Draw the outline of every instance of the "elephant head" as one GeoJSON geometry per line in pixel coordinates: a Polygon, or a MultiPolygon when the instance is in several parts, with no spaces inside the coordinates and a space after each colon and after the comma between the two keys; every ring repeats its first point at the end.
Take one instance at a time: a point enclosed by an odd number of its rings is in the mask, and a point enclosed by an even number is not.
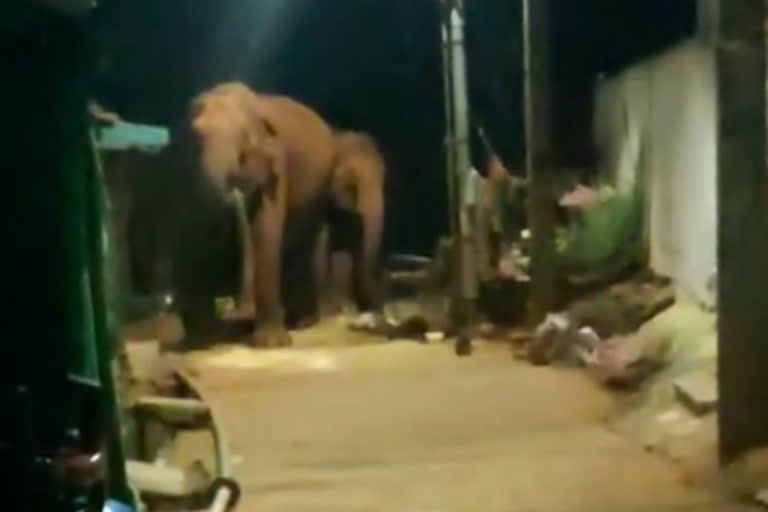
{"type": "Polygon", "coordinates": [[[191,123],[192,129],[200,144],[202,169],[218,190],[223,192],[232,187],[237,187],[247,193],[270,182],[271,174],[271,159],[276,150],[276,133],[270,123],[260,114],[254,93],[246,86],[236,81],[219,85],[201,94],[192,102],[191,123]]]}
{"type": "Polygon", "coordinates": [[[386,166],[374,140],[367,134],[356,132],[341,132],[336,134],[338,162],[333,175],[331,190],[332,198],[338,208],[359,215],[362,227],[362,238],[359,257],[357,263],[358,301],[364,310],[377,307],[378,295],[375,283],[375,268],[381,243],[384,215],[384,183],[386,166]]]}

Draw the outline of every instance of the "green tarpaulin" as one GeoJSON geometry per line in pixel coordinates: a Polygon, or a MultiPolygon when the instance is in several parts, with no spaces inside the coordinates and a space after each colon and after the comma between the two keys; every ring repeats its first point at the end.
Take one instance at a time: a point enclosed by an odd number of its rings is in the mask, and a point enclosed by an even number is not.
{"type": "Polygon", "coordinates": [[[568,275],[590,273],[604,269],[620,269],[643,258],[643,195],[638,191],[627,195],[617,194],[604,194],[598,204],[578,214],[561,234],[563,244],[559,251],[561,268],[568,275]]]}

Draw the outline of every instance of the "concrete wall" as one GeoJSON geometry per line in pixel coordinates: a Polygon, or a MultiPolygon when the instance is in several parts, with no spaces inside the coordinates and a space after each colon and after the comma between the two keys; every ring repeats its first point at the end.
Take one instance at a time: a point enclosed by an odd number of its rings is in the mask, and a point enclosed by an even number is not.
{"type": "Polygon", "coordinates": [[[715,298],[707,286],[707,280],[716,264],[716,94],[714,68],[714,54],[711,48],[697,40],[689,40],[658,56],[639,63],[618,76],[598,83],[596,92],[594,129],[596,142],[603,158],[603,173],[621,191],[626,191],[637,185],[642,186],[646,192],[647,212],[646,224],[653,270],[677,280],[681,292],[706,305],[713,305],[715,298]]]}

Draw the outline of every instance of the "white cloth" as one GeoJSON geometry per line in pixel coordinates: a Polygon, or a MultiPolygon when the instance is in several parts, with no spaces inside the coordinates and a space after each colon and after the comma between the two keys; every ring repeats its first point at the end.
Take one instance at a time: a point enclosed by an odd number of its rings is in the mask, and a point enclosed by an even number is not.
{"type": "Polygon", "coordinates": [[[638,63],[620,75],[599,83],[595,105],[595,139],[605,163],[603,170],[620,195],[641,185],[646,199],[646,225],[650,248],[650,263],[655,272],[674,278],[681,291],[706,305],[711,305],[715,299],[707,288],[707,281],[716,262],[716,83],[714,69],[714,54],[711,48],[692,40],[684,42],[658,56],[638,63]]]}

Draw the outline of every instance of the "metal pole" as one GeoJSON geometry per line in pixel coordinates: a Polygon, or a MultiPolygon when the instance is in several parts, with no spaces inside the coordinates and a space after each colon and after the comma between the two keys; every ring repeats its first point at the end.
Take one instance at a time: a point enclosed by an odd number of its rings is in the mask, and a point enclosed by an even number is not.
{"type": "Polygon", "coordinates": [[[129,486],[126,469],[120,406],[115,378],[116,356],[121,350],[125,351],[124,342],[119,336],[116,315],[115,298],[117,294],[114,267],[114,252],[108,227],[108,204],[104,187],[103,174],[92,134],[86,131],[90,136],[91,159],[87,181],[87,239],[89,254],[87,279],[89,279],[93,316],[93,333],[95,337],[99,379],[102,390],[102,404],[104,416],[108,472],[107,477],[107,491],[110,498],[118,500],[127,506],[135,508],[134,496],[129,486]]]}
{"type": "Polygon", "coordinates": [[[468,305],[477,299],[477,278],[474,262],[474,247],[472,241],[472,224],[467,206],[466,187],[471,171],[469,139],[469,115],[464,40],[464,24],[461,0],[457,0],[452,10],[450,19],[451,45],[451,52],[453,68],[454,142],[456,183],[458,183],[459,215],[459,245],[457,249],[461,251],[459,275],[460,283],[460,298],[468,305]]]}
{"type": "Polygon", "coordinates": [[[226,512],[229,508],[231,497],[231,489],[223,487],[216,491],[213,502],[208,510],[211,512],[226,512]]]}
{"type": "Polygon", "coordinates": [[[531,292],[529,308],[529,320],[533,323],[539,323],[554,306],[555,291],[554,206],[552,191],[552,170],[550,120],[550,91],[548,63],[548,0],[523,0],[524,74],[524,89],[526,152],[526,166],[529,183],[528,211],[532,238],[531,251],[531,292]]]}
{"type": "Polygon", "coordinates": [[[446,178],[449,208],[449,227],[451,235],[455,236],[458,231],[458,215],[455,180],[455,155],[453,149],[453,106],[452,102],[453,92],[451,73],[452,68],[451,57],[451,48],[449,36],[450,16],[450,5],[446,0],[441,0],[440,4],[443,72],[444,112],[445,131],[444,140],[444,152],[446,163],[446,178]]]}
{"type": "Polygon", "coordinates": [[[719,351],[718,356],[720,459],[724,466],[750,450],[768,445],[768,389],[765,385],[765,376],[768,365],[768,346],[765,339],[765,316],[768,309],[768,298],[763,280],[768,273],[768,179],[766,172],[766,76],[764,20],[766,13],[765,0],[713,0],[710,6],[715,9],[717,33],[716,44],[718,183],[718,263],[719,351]]]}
{"type": "Polygon", "coordinates": [[[471,225],[465,199],[465,184],[470,172],[469,143],[469,125],[466,72],[464,49],[464,23],[462,17],[462,2],[458,0],[451,1],[442,0],[442,28],[446,115],[446,156],[448,171],[448,186],[451,217],[451,225],[454,287],[451,308],[452,319],[458,330],[462,330],[469,322],[472,316],[477,293],[477,276],[475,272],[471,225]]]}

